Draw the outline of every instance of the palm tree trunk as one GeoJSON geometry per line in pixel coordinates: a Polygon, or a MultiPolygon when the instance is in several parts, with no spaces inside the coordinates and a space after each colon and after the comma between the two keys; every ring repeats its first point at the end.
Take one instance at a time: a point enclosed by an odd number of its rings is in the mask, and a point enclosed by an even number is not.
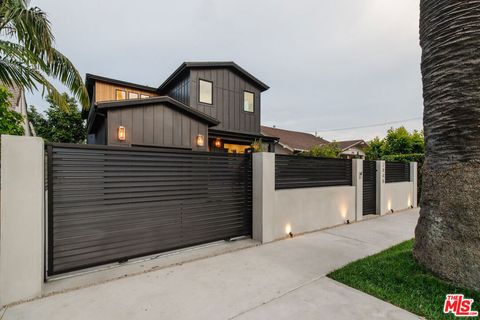
{"type": "Polygon", "coordinates": [[[420,216],[415,232],[416,240],[414,250],[414,255],[417,261],[441,277],[457,284],[480,290],[480,0],[420,0],[420,44],[422,48],[422,61],[421,66],[423,82],[425,147],[426,161],[423,170],[424,177],[420,216]]]}

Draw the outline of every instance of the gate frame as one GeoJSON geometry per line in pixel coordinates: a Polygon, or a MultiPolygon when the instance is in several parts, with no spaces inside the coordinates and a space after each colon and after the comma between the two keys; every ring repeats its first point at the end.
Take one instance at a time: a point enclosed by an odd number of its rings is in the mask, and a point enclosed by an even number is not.
{"type": "MultiPolygon", "coordinates": [[[[187,150],[183,148],[141,147],[108,146],[104,145],[82,144],[56,143],[45,142],[46,155],[47,181],[47,206],[45,214],[45,237],[44,241],[45,245],[44,262],[45,260],[44,273],[44,279],[45,281],[51,278],[61,276],[66,273],[77,272],[90,268],[98,267],[112,263],[125,261],[162,253],[186,248],[207,243],[204,240],[186,245],[181,245],[164,250],[157,250],[150,252],[130,256],[120,259],[111,260],[101,264],[94,264],[54,273],[53,271],[54,259],[53,251],[54,247],[53,238],[53,147],[76,149],[104,150],[159,153],[170,153],[226,157],[241,157],[246,159],[250,164],[250,182],[252,186],[251,196],[251,218],[250,235],[253,239],[253,157],[251,153],[241,154],[230,154],[223,152],[214,152],[187,150]]],[[[210,240],[207,242],[225,241],[247,235],[245,234],[238,234],[227,238],[221,237],[210,240]]],[[[245,219],[248,212],[245,205],[242,212],[245,219]]],[[[244,171],[244,179],[248,179],[248,170],[244,171]]],[[[245,183],[245,193],[247,193],[249,183],[245,183]]]]}

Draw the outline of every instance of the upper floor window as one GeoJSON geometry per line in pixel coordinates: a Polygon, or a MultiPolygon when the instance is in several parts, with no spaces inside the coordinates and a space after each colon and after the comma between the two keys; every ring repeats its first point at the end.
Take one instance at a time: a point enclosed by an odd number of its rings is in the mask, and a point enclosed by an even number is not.
{"type": "Polygon", "coordinates": [[[244,91],[244,111],[249,112],[254,112],[254,93],[246,91],[244,91]]]}
{"type": "Polygon", "coordinates": [[[212,104],[213,100],[213,96],[212,91],[213,87],[213,83],[209,81],[203,80],[199,80],[199,102],[210,104],[212,104]]]}
{"type": "Polygon", "coordinates": [[[128,99],[137,99],[139,98],[139,94],[134,92],[129,92],[128,95],[128,99]]]}
{"type": "Polygon", "coordinates": [[[116,89],[116,93],[115,94],[116,100],[122,100],[126,99],[126,91],[124,90],[116,89]]]}
{"type": "Polygon", "coordinates": [[[148,98],[151,96],[143,94],[142,94],[141,93],[140,98],[145,99],[143,98],[148,98]]]}

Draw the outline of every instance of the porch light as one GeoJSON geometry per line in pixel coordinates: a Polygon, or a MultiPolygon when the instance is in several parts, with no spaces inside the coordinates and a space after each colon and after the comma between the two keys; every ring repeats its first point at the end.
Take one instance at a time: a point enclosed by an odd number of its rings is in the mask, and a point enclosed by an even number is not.
{"type": "Polygon", "coordinates": [[[118,140],[121,141],[125,141],[126,137],[125,132],[125,127],[121,126],[119,126],[118,129],[118,140]]]}
{"type": "Polygon", "coordinates": [[[203,135],[199,134],[198,136],[197,134],[196,141],[197,146],[202,147],[204,146],[205,140],[203,135]]]}
{"type": "Polygon", "coordinates": [[[214,142],[214,146],[217,148],[221,148],[222,146],[222,142],[220,138],[216,138],[214,142]]]}

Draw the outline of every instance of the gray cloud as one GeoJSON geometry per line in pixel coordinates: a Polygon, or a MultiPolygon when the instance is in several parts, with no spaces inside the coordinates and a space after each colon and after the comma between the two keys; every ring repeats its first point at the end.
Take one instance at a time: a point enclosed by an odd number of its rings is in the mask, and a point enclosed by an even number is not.
{"type": "MultiPolygon", "coordinates": [[[[418,43],[418,0],[371,0],[311,1],[247,0],[241,1],[207,0],[165,1],[139,0],[135,2],[122,0],[75,1],[40,0],[31,2],[47,12],[52,23],[57,45],[77,66],[82,73],[88,72],[154,86],[159,85],[181,62],[189,60],[234,60],[271,87],[262,97],[262,123],[284,128],[312,132],[317,131],[327,139],[371,138],[377,134],[382,135],[388,126],[329,132],[324,129],[359,126],[421,116],[422,108],[420,69],[420,49],[418,43]]],[[[46,105],[37,96],[29,96],[29,102],[41,106],[46,105]]],[[[421,128],[421,120],[405,123],[410,128],[421,128]]]]}

